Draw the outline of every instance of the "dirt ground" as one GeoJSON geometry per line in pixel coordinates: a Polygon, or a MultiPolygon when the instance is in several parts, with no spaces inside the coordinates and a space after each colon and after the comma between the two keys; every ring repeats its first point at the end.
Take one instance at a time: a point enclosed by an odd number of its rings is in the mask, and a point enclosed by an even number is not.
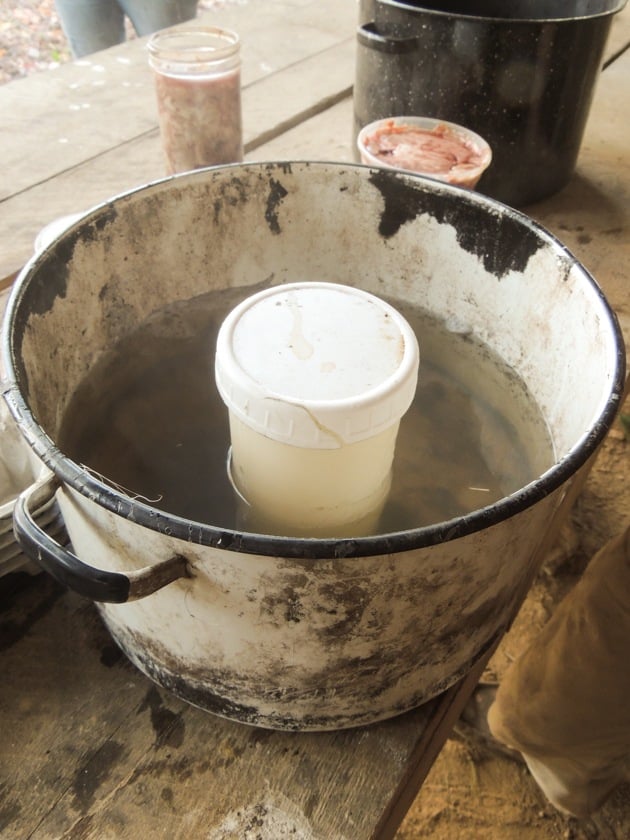
{"type": "MultiPolygon", "coordinates": [[[[25,76],[31,73],[53,68],[65,61],[71,60],[71,54],[55,8],[54,0],[0,0],[0,84],[25,76]]],[[[218,8],[230,2],[242,2],[242,0],[199,0],[198,7],[202,9],[218,8]]],[[[134,37],[133,29],[130,24],[127,29],[128,37],[134,37]]]]}
{"type": "MultiPolygon", "coordinates": [[[[523,765],[494,753],[468,733],[456,733],[446,745],[398,833],[397,840],[417,840],[422,837],[437,840],[625,840],[630,837],[630,785],[622,786],[593,818],[585,822],[563,817],[548,804],[523,765]]],[[[547,558],[514,625],[491,662],[485,676],[488,681],[499,681],[511,661],[533,640],[565,593],[571,588],[594,553],[627,525],[630,515],[630,426],[619,421],[608,437],[557,548],[547,558]]],[[[2,0],[0,7],[0,85],[30,73],[45,70],[71,58],[51,0],[2,0]]],[[[211,7],[231,0],[208,0],[200,5],[211,7]]],[[[626,419],[630,411],[628,403],[623,412],[626,419]]]]}

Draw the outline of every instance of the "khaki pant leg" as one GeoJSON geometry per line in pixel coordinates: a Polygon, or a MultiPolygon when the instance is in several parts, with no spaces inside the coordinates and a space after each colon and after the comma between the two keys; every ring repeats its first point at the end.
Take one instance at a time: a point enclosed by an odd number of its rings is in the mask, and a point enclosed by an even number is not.
{"type": "Polygon", "coordinates": [[[592,560],[580,581],[563,601],[534,643],[507,671],[488,714],[489,729],[497,739],[522,753],[534,777],[549,800],[561,810],[583,818],[597,809],[617,785],[626,778],[630,748],[630,531],[629,527],[623,534],[606,545],[592,560]]]}

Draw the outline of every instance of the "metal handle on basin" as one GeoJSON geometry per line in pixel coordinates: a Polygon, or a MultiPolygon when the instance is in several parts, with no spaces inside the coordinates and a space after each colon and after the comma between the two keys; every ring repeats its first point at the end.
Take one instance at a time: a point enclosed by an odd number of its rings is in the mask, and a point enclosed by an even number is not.
{"type": "Polygon", "coordinates": [[[126,573],[105,571],[85,564],[74,554],[58,543],[38,526],[32,512],[52,499],[59,485],[55,475],[49,475],[27,488],[17,499],[13,514],[14,531],[17,541],[27,555],[57,580],[82,596],[98,602],[121,603],[145,597],[177,579],[189,576],[188,562],[184,556],[178,555],[142,569],[126,573]]]}
{"type": "Polygon", "coordinates": [[[392,53],[396,54],[403,53],[412,52],[416,50],[418,46],[418,39],[415,37],[395,37],[382,34],[376,31],[375,22],[370,22],[358,27],[357,34],[358,42],[364,46],[385,53],[392,53]]]}

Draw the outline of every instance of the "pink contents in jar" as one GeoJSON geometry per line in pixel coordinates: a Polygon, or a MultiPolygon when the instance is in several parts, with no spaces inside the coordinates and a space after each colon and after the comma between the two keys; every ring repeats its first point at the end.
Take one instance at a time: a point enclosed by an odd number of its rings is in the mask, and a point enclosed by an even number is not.
{"type": "Polygon", "coordinates": [[[200,27],[183,30],[175,29],[156,33],[149,42],[150,64],[154,71],[161,136],[168,174],[214,165],[238,162],[243,158],[239,40],[235,33],[213,27],[200,27]]]}
{"type": "Polygon", "coordinates": [[[384,120],[373,132],[363,138],[364,150],[375,159],[389,166],[434,176],[450,183],[465,186],[474,186],[489,162],[489,150],[476,144],[472,138],[443,123],[438,123],[431,129],[392,120],[384,120]]]}
{"type": "Polygon", "coordinates": [[[193,77],[186,78],[156,73],[156,86],[161,136],[169,174],[210,165],[221,164],[241,161],[243,156],[240,93],[240,72],[236,71],[214,78],[193,77]]]}

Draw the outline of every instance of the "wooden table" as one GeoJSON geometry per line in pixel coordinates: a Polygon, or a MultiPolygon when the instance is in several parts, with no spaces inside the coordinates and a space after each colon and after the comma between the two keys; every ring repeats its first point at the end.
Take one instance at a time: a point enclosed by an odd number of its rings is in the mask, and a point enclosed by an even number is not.
{"type": "MultiPolygon", "coordinates": [[[[223,721],[184,704],[151,684],[120,655],[92,606],[45,577],[20,575],[0,577],[0,837],[5,838],[165,838],[346,840],[393,837],[484,667],[482,660],[461,683],[422,708],[381,724],[350,731],[312,734],[273,733],[223,721]]],[[[163,174],[153,88],[143,41],[134,41],[72,64],[1,87],[0,278],[10,278],[31,255],[34,237],[45,224],[59,216],[80,211],[163,174]]],[[[351,160],[352,93],[357,3],[334,0],[251,0],[203,16],[239,31],[243,41],[246,158],[351,160]]],[[[630,49],[630,11],[616,17],[607,51],[611,62],[601,77],[575,177],[565,191],[526,210],[567,244],[598,279],[619,316],[627,338],[630,330],[626,285],[630,253],[630,161],[627,150],[627,129],[630,124],[630,49]]]]}

